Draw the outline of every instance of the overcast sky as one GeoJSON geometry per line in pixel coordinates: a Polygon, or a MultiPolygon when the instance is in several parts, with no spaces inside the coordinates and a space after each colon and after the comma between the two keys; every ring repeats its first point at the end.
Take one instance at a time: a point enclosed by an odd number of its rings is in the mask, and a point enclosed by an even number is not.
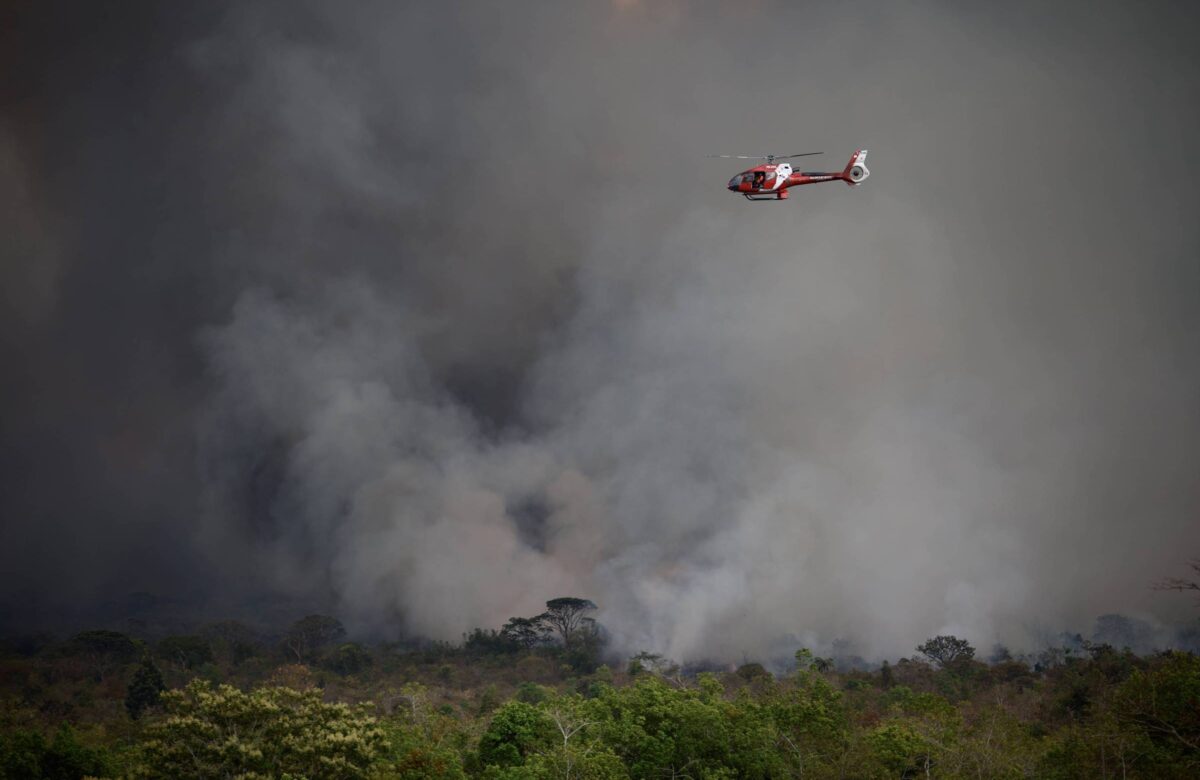
{"type": "Polygon", "coordinates": [[[1117,611],[1169,622],[1195,616],[1188,600],[1148,589],[1200,552],[1200,236],[1197,14],[1188,2],[961,3],[625,2],[16,3],[0,17],[0,602],[22,619],[139,590],[227,607],[274,595],[322,606],[360,632],[455,639],[475,625],[496,627],[560,594],[593,598],[619,645],[685,657],[734,656],[849,638],[866,654],[901,654],[935,631],[1018,644],[1048,627],[1087,630],[1097,615],[1117,611]],[[801,168],[839,171],[858,148],[871,149],[869,182],[802,187],[785,203],[748,204],[723,188],[740,166],[705,154],[824,151],[801,168]]]}

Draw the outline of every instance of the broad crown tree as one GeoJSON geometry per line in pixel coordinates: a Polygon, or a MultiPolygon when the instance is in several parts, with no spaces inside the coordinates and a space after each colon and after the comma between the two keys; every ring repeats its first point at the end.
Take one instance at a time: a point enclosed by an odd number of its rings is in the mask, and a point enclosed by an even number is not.
{"type": "Polygon", "coordinates": [[[944,668],[957,662],[971,660],[974,656],[975,650],[967,640],[957,638],[951,635],[940,635],[928,640],[915,649],[940,667],[944,668]]]}
{"type": "Polygon", "coordinates": [[[305,617],[293,624],[284,637],[284,644],[296,657],[298,663],[306,663],[315,651],[344,637],[346,632],[339,620],[329,616],[314,614],[305,617]]]}
{"type": "Polygon", "coordinates": [[[590,600],[573,597],[560,597],[546,602],[547,611],[537,618],[558,633],[566,647],[572,646],[575,638],[580,629],[591,625],[595,622],[585,614],[597,610],[597,605],[590,600]]]}

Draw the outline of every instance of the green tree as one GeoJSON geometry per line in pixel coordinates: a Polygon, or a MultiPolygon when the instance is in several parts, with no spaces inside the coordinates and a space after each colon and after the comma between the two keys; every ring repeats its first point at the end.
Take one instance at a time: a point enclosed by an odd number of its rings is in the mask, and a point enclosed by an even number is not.
{"type": "Polygon", "coordinates": [[[158,657],[171,663],[186,671],[208,663],[212,663],[214,659],[211,646],[207,640],[200,636],[190,635],[179,635],[165,637],[156,645],[155,652],[158,657]]]}
{"type": "Polygon", "coordinates": [[[564,648],[563,659],[574,671],[584,674],[589,674],[595,671],[598,667],[603,646],[603,638],[597,623],[590,618],[583,618],[579,626],[572,635],[573,639],[572,645],[564,648]]]}
{"type": "Polygon", "coordinates": [[[546,602],[547,611],[536,619],[547,625],[561,637],[564,647],[570,648],[579,632],[594,625],[594,621],[586,616],[588,612],[595,611],[598,607],[590,600],[572,597],[560,597],[546,602]]]}
{"type": "Polygon", "coordinates": [[[525,764],[530,777],[548,780],[562,778],[577,778],[581,780],[608,780],[612,778],[627,778],[628,774],[619,757],[600,738],[596,727],[604,716],[603,709],[576,695],[558,698],[547,703],[543,710],[554,727],[551,745],[532,755],[525,764]]]}
{"type": "Polygon", "coordinates": [[[87,660],[95,673],[96,679],[100,681],[115,668],[123,666],[136,658],[139,651],[137,643],[125,634],[109,630],[90,630],[75,635],[66,645],[65,650],[68,654],[81,656],[87,660]]]}
{"type": "Polygon", "coordinates": [[[483,717],[496,709],[500,703],[498,692],[494,684],[489,684],[480,693],[478,704],[478,714],[483,717]]]}
{"type": "Polygon", "coordinates": [[[1114,713],[1118,722],[1132,726],[1145,736],[1155,748],[1159,776],[1168,776],[1177,772],[1200,777],[1200,657],[1189,653],[1170,652],[1149,669],[1135,671],[1116,689],[1114,697],[1114,713]]]}
{"type": "Polygon", "coordinates": [[[337,647],[323,662],[326,667],[340,675],[347,675],[356,674],[369,668],[373,663],[373,659],[370,653],[361,645],[357,643],[345,643],[337,647]]]}
{"type": "Polygon", "coordinates": [[[496,711],[480,740],[478,752],[480,762],[485,766],[514,767],[523,765],[526,758],[551,746],[554,742],[554,726],[549,717],[540,708],[518,701],[509,701],[496,711]]]}
{"type": "Polygon", "coordinates": [[[201,631],[201,635],[209,640],[215,651],[230,663],[237,665],[258,653],[260,649],[259,638],[255,631],[238,620],[225,620],[205,625],[201,631]]]}
{"type": "Polygon", "coordinates": [[[546,641],[548,628],[541,615],[531,618],[512,617],[502,628],[500,634],[504,639],[525,649],[529,650],[546,641]]]}
{"type": "MultiPolygon", "coordinates": [[[[828,770],[837,765],[847,748],[848,717],[843,695],[824,676],[814,671],[799,672],[794,681],[794,688],[776,690],[764,701],[777,732],[776,741],[784,760],[799,774],[810,775],[819,770],[828,770]]],[[[806,659],[798,653],[798,660],[802,666],[806,659]]]]}
{"type": "Polygon", "coordinates": [[[517,689],[514,698],[519,701],[535,705],[545,701],[551,697],[551,690],[534,682],[527,681],[522,683],[517,689]]]}
{"type": "Polygon", "coordinates": [[[960,740],[951,743],[940,764],[946,775],[954,777],[1017,778],[1039,777],[1037,766],[1044,752],[1044,743],[1032,734],[1030,726],[1002,707],[996,706],[977,711],[966,725],[960,740]]]}
{"type": "Polygon", "coordinates": [[[958,662],[969,660],[974,657],[975,650],[967,640],[959,639],[951,635],[940,635],[928,640],[916,648],[921,654],[942,668],[947,668],[958,662]]]}
{"type": "Polygon", "coordinates": [[[374,780],[466,780],[461,756],[455,744],[462,735],[442,727],[451,719],[445,718],[432,723],[432,728],[397,722],[394,718],[381,723],[385,736],[385,746],[382,758],[373,769],[370,777],[374,780]]]}
{"type": "Polygon", "coordinates": [[[641,675],[633,685],[620,689],[604,688],[598,697],[586,703],[595,722],[594,731],[609,749],[622,760],[632,777],[755,777],[784,776],[783,771],[768,772],[763,762],[778,762],[778,756],[772,748],[771,726],[762,709],[743,699],[736,705],[725,701],[719,696],[720,684],[715,680],[701,681],[701,689],[672,687],[657,676],[641,675]]]}
{"type": "Polygon", "coordinates": [[[45,757],[46,745],[43,737],[39,732],[21,729],[4,733],[0,732],[0,777],[7,779],[42,778],[42,763],[45,757]]]}
{"type": "Polygon", "coordinates": [[[106,751],[88,747],[80,743],[74,730],[64,723],[49,742],[40,733],[23,729],[0,734],[0,778],[16,780],[30,780],[36,778],[44,778],[48,780],[75,780],[82,777],[110,776],[116,771],[111,758],[106,751]]]}
{"type": "Polygon", "coordinates": [[[885,724],[871,731],[867,738],[867,742],[872,758],[888,772],[889,776],[905,778],[923,776],[928,777],[932,762],[924,740],[902,721],[885,724]]]}
{"type": "Polygon", "coordinates": [[[125,706],[131,718],[137,720],[146,709],[159,703],[161,694],[165,687],[161,673],[150,657],[146,654],[135,672],[131,681],[128,685],[125,706]]]}
{"type": "Polygon", "coordinates": [[[660,654],[654,653],[647,651],[642,651],[631,657],[627,669],[630,676],[634,676],[648,671],[657,674],[662,674],[665,669],[669,666],[669,662],[660,654]]]}
{"type": "MultiPolygon", "coordinates": [[[[889,711],[889,720],[869,733],[867,740],[873,760],[903,777],[928,776],[933,768],[939,766],[951,756],[960,754],[960,739],[964,724],[959,711],[944,698],[935,694],[915,692],[904,686],[895,686],[883,697],[889,711]]],[[[947,777],[959,777],[964,775],[946,771],[947,777]]]]}
{"type": "Polygon", "coordinates": [[[574,745],[559,747],[545,753],[534,756],[528,764],[526,776],[535,780],[558,780],[566,778],[573,780],[622,780],[629,778],[629,774],[618,756],[605,746],[590,744],[583,747],[574,745]]]}
{"type": "Polygon", "coordinates": [[[773,677],[759,662],[749,662],[738,667],[735,674],[746,682],[752,682],[759,679],[771,680],[773,677]]]}
{"type": "Polygon", "coordinates": [[[298,663],[307,663],[317,650],[342,638],[346,634],[343,625],[335,618],[323,615],[314,614],[305,617],[293,624],[285,635],[283,642],[286,648],[295,654],[298,663]]]}
{"type": "Polygon", "coordinates": [[[486,630],[476,628],[464,637],[463,649],[471,656],[492,656],[512,654],[524,646],[502,631],[486,630]]]}
{"type": "Polygon", "coordinates": [[[801,648],[796,651],[794,655],[797,667],[797,672],[802,673],[813,671],[820,673],[824,673],[830,671],[833,667],[833,663],[832,659],[817,656],[810,650],[806,648],[801,648]]]}
{"type": "Polygon", "coordinates": [[[215,688],[207,681],[195,680],[184,689],[166,692],[162,698],[168,717],[147,727],[139,776],[154,778],[214,777],[284,777],[365,778],[374,761],[384,752],[385,736],[366,704],[353,708],[346,704],[322,702],[319,692],[300,692],[285,688],[262,688],[246,693],[226,684],[215,688]]]}

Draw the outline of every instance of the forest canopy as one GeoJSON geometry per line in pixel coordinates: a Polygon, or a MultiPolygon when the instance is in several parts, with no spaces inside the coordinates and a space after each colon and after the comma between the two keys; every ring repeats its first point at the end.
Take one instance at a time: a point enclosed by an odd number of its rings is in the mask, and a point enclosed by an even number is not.
{"type": "Polygon", "coordinates": [[[182,634],[135,636],[109,629],[89,630],[63,640],[29,637],[5,643],[0,667],[0,778],[124,777],[499,778],[990,778],[1190,778],[1200,771],[1200,659],[1192,652],[1170,650],[1139,654],[1103,640],[1136,637],[1137,624],[1119,615],[1101,616],[1091,638],[1063,634],[1057,644],[1030,655],[995,646],[983,662],[968,638],[940,634],[917,645],[913,656],[869,664],[842,641],[829,657],[799,646],[790,662],[744,660],[740,665],[682,664],[649,650],[622,657],[606,644],[590,600],[568,597],[548,601],[545,614],[512,618],[500,629],[474,629],[459,644],[355,642],[333,615],[309,614],[276,633],[225,620],[182,634]]]}

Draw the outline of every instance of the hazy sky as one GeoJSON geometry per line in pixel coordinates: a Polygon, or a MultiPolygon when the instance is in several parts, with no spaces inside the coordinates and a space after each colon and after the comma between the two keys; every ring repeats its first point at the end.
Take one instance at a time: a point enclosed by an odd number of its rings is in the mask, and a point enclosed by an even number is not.
{"type": "Polygon", "coordinates": [[[233,606],[274,594],[330,609],[357,631],[453,638],[568,594],[594,598],[620,647],[732,657],[848,637],[866,654],[900,654],[936,631],[1017,643],[1047,627],[1086,627],[1105,611],[1171,620],[1195,614],[1191,602],[1147,587],[1200,552],[1200,165],[1191,145],[1200,132],[1198,16],[1190,3],[961,3],[625,2],[391,3],[15,3],[0,16],[0,592],[9,614],[46,613],[138,590],[233,606]],[[804,187],[783,203],[749,204],[723,189],[738,165],[705,154],[825,151],[802,167],[839,171],[856,148],[871,149],[869,182],[804,187]]]}

